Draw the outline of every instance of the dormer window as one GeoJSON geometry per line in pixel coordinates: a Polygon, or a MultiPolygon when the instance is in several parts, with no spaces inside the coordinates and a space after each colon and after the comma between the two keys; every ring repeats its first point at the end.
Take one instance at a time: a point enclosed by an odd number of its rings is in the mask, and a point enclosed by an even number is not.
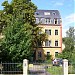
{"type": "Polygon", "coordinates": [[[39,15],[39,12],[35,12],[36,15],[39,15]]]}
{"type": "Polygon", "coordinates": [[[54,12],[51,14],[56,15],[56,13],[54,12]]]}
{"type": "Polygon", "coordinates": [[[44,12],[44,15],[50,15],[50,12],[44,12]]]}

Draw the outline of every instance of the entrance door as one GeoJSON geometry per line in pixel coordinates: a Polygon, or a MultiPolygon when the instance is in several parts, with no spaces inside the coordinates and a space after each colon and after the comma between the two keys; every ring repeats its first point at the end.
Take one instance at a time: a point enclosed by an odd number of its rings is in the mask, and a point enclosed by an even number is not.
{"type": "Polygon", "coordinates": [[[36,50],[34,50],[33,55],[33,61],[36,61],[36,50]]]}

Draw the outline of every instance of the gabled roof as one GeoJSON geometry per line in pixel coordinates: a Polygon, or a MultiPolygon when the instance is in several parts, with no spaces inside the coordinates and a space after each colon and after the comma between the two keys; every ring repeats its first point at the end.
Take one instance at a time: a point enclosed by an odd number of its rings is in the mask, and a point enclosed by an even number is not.
{"type": "Polygon", "coordinates": [[[35,15],[35,17],[39,17],[50,18],[61,18],[60,14],[58,10],[36,10],[35,15]]]}

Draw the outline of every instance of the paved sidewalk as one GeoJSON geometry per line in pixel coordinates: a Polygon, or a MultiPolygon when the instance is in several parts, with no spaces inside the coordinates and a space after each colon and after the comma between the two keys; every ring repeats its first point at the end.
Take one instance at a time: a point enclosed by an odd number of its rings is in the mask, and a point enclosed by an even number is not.
{"type": "Polygon", "coordinates": [[[50,73],[46,72],[46,75],[52,75],[50,73]]]}
{"type": "Polygon", "coordinates": [[[50,75],[48,72],[47,73],[44,66],[36,65],[32,66],[34,67],[29,68],[29,70],[30,74],[28,75],[50,75]]]}
{"type": "Polygon", "coordinates": [[[31,75],[51,75],[47,72],[43,73],[37,74],[28,74],[31,75]]]}

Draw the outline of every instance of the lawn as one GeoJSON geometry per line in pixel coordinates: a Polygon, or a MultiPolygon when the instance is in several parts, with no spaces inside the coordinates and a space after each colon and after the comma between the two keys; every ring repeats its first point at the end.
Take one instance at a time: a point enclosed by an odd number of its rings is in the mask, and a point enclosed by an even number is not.
{"type": "Polygon", "coordinates": [[[50,67],[46,69],[51,75],[63,75],[63,70],[61,66],[50,66],[50,67]]]}
{"type": "Polygon", "coordinates": [[[75,67],[72,65],[71,64],[68,68],[69,75],[70,74],[75,74],[75,67]]]}

